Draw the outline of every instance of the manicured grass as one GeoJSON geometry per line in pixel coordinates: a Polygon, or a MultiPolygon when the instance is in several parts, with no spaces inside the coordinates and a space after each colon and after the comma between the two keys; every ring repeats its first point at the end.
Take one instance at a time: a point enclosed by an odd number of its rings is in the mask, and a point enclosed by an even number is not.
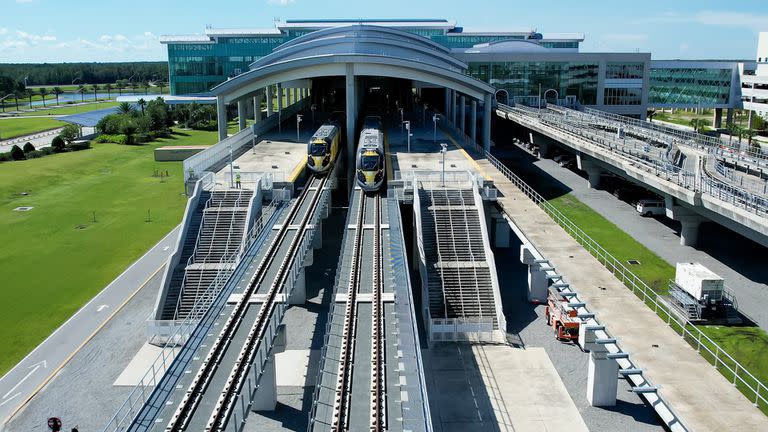
{"type": "MultiPolygon", "coordinates": [[[[181,162],[154,162],[153,151],[157,146],[208,144],[216,142],[216,132],[183,131],[169,138],[141,146],[123,146],[111,144],[96,144],[93,149],[49,156],[38,159],[0,164],[0,272],[3,276],[0,295],[0,376],[8,370],[135,260],[180,222],[186,200],[183,194],[181,162]],[[168,170],[170,179],[151,177],[155,169],[168,170]],[[34,206],[30,212],[17,212],[11,210],[19,206],[34,206]],[[152,219],[147,222],[147,211],[152,219]]],[[[136,317],[138,324],[146,317],[136,317]]]]}
{"type": "Polygon", "coordinates": [[[62,127],[66,124],[55,119],[41,118],[9,118],[5,119],[0,119],[0,139],[7,139],[52,129],[62,127]]]}
{"type": "Polygon", "coordinates": [[[63,105],[59,107],[43,109],[41,108],[34,111],[28,111],[18,114],[18,116],[35,116],[48,115],[52,116],[61,115],[68,115],[115,107],[120,104],[116,102],[96,102],[98,103],[93,103],[78,105],[63,105]]]}

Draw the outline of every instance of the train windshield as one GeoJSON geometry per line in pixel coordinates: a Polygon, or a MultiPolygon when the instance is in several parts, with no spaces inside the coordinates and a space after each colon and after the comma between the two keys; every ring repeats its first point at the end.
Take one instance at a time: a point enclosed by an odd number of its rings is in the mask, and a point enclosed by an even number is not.
{"type": "Polygon", "coordinates": [[[379,169],[381,156],[377,155],[361,155],[360,161],[361,169],[365,171],[371,171],[379,169]]]}
{"type": "Polygon", "coordinates": [[[309,145],[309,151],[312,156],[324,156],[326,153],[326,144],[322,142],[314,142],[309,145]]]}

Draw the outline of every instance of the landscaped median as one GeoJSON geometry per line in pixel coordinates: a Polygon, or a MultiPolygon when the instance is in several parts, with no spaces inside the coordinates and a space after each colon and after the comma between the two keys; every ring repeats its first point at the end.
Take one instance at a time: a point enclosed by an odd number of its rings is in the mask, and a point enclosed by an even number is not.
{"type": "Polygon", "coordinates": [[[170,137],[135,146],[96,144],[88,151],[59,153],[37,159],[0,164],[0,255],[0,274],[4,275],[0,289],[0,354],[0,376],[6,372],[70,316],[179,223],[184,207],[182,164],[178,162],[155,163],[153,155],[155,148],[168,145],[190,145],[213,144],[218,139],[215,132],[174,130],[170,137]],[[157,169],[169,172],[170,177],[153,177],[157,169]],[[33,207],[27,211],[13,211],[24,206],[33,207]]]}
{"type": "Polygon", "coordinates": [[[571,236],[640,298],[706,359],[712,364],[750,400],[768,415],[768,389],[764,385],[768,380],[768,363],[764,359],[768,357],[768,336],[761,328],[736,326],[695,326],[670,313],[667,306],[657,300],[658,295],[666,293],[668,281],[674,278],[675,268],[619,228],[570,194],[562,194],[547,200],[527,185],[492,155],[486,154],[489,160],[500,170],[508,172],[510,180],[519,187],[571,236]],[[629,269],[625,263],[630,259],[637,259],[641,263],[629,269]]]}

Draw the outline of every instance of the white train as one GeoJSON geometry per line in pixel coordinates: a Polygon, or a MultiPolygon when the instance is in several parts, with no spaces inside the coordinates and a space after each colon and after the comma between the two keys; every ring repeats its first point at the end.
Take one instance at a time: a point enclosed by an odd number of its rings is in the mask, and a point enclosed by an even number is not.
{"type": "Polygon", "coordinates": [[[380,117],[367,117],[364,121],[364,126],[361,132],[356,157],[356,182],[364,191],[369,192],[378,190],[384,182],[385,170],[384,134],[382,129],[380,117]]]}

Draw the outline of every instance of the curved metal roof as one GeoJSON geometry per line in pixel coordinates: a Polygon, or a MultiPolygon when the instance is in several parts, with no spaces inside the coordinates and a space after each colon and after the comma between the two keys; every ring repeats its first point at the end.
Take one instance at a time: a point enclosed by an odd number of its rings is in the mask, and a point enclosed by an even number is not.
{"type": "Polygon", "coordinates": [[[251,64],[251,70],[214,87],[211,92],[230,101],[258,91],[258,87],[294,79],[322,76],[344,75],[344,65],[353,64],[356,75],[376,75],[418,80],[445,86],[478,98],[494,92],[494,88],[486,83],[465,74],[466,64],[451,56],[448,49],[426,38],[400,30],[384,27],[361,25],[354,25],[319,30],[292,40],[276,48],[274,52],[251,64]]]}

